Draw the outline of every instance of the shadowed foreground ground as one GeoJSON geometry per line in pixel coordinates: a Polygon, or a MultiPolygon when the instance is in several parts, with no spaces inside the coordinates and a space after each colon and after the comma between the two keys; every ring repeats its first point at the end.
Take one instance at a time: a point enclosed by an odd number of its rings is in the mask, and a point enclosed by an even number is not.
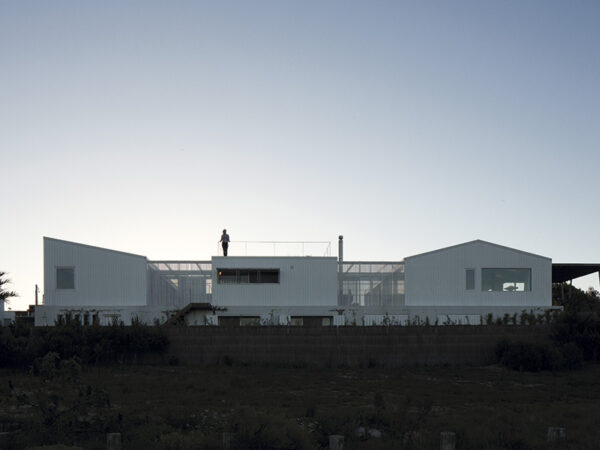
{"type": "Polygon", "coordinates": [[[326,448],[328,434],[345,434],[347,448],[439,448],[439,432],[456,431],[459,449],[494,448],[518,449],[545,448],[547,427],[558,426],[567,428],[567,441],[562,448],[596,448],[600,439],[600,366],[595,365],[573,372],[519,373],[495,366],[480,368],[433,367],[392,369],[327,369],[244,366],[234,364],[207,367],[159,366],[119,366],[83,369],[78,380],[77,375],[44,381],[38,376],[4,370],[0,372],[0,421],[4,434],[3,448],[23,448],[36,445],[64,444],[93,449],[105,449],[106,432],[122,432],[123,449],[162,448],[168,449],[221,448],[222,431],[237,432],[240,448],[326,448]],[[360,426],[382,436],[366,439],[355,434],[360,426]]]}

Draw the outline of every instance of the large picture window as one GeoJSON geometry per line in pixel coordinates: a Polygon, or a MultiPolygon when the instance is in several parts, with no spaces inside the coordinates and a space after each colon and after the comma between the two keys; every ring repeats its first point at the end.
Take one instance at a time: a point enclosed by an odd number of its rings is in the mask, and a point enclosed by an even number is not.
{"type": "Polygon", "coordinates": [[[217,269],[218,281],[219,284],[266,284],[279,283],[279,277],[280,273],[279,269],[217,269]]]}
{"type": "Polygon", "coordinates": [[[74,267],[60,267],[56,269],[56,285],[57,289],[75,289],[74,282],[74,267]]]}
{"type": "Polygon", "coordinates": [[[512,292],[531,291],[531,268],[482,268],[482,291],[503,292],[512,292]]]}

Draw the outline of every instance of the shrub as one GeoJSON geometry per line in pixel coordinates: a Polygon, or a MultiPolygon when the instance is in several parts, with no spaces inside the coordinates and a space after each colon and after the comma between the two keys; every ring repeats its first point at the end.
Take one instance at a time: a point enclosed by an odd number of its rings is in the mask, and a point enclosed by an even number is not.
{"type": "Polygon", "coordinates": [[[582,350],[573,343],[568,343],[562,346],[563,364],[563,369],[575,369],[580,368],[583,364],[584,359],[582,350]]]}
{"type": "Polygon", "coordinates": [[[573,344],[582,352],[584,360],[588,361],[600,359],[600,320],[596,313],[579,313],[572,311],[564,311],[553,323],[550,334],[553,341],[560,345],[573,344]]]}
{"type": "Polygon", "coordinates": [[[571,344],[556,346],[550,343],[531,343],[518,341],[514,342],[510,342],[506,340],[501,340],[497,345],[495,350],[497,361],[501,364],[514,370],[526,371],[555,370],[575,369],[581,367],[583,360],[583,355],[580,349],[576,345],[571,344]]]}
{"type": "Polygon", "coordinates": [[[27,328],[12,326],[0,328],[0,367],[17,367],[26,368],[32,366],[39,371],[41,362],[35,360],[44,358],[49,354],[56,354],[59,360],[74,367],[71,363],[65,362],[74,357],[76,363],[103,363],[135,360],[137,356],[149,353],[162,353],[169,347],[168,339],[160,328],[147,326],[136,323],[128,328],[121,324],[108,326],[95,325],[87,327],[82,326],[79,321],[73,320],[67,315],[59,320],[54,327],[27,328]]]}

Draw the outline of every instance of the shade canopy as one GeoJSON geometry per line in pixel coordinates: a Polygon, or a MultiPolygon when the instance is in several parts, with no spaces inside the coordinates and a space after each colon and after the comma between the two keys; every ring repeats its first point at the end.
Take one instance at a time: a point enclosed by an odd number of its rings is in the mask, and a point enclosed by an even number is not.
{"type": "Polygon", "coordinates": [[[566,264],[558,263],[552,263],[552,283],[559,283],[567,281],[591,274],[600,271],[600,264],[588,264],[570,263],[566,264]]]}

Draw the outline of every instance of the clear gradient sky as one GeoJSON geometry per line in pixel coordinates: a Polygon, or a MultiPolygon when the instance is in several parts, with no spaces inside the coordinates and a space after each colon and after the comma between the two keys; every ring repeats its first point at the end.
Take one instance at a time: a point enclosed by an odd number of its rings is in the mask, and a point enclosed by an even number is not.
{"type": "MultiPolygon", "coordinates": [[[[20,298],[12,300],[11,309],[24,309],[33,302],[34,283],[43,286],[42,236],[48,236],[145,255],[152,259],[211,259],[222,229],[227,228],[233,240],[337,240],[338,233],[345,236],[345,259],[398,260],[410,255],[479,238],[554,258],[554,262],[600,262],[599,172],[600,168],[600,2],[596,1],[264,1],[223,2],[79,1],[0,1],[0,156],[2,201],[0,227],[0,270],[9,272],[20,298]]],[[[597,275],[576,282],[581,287],[598,286],[597,275]]]]}

